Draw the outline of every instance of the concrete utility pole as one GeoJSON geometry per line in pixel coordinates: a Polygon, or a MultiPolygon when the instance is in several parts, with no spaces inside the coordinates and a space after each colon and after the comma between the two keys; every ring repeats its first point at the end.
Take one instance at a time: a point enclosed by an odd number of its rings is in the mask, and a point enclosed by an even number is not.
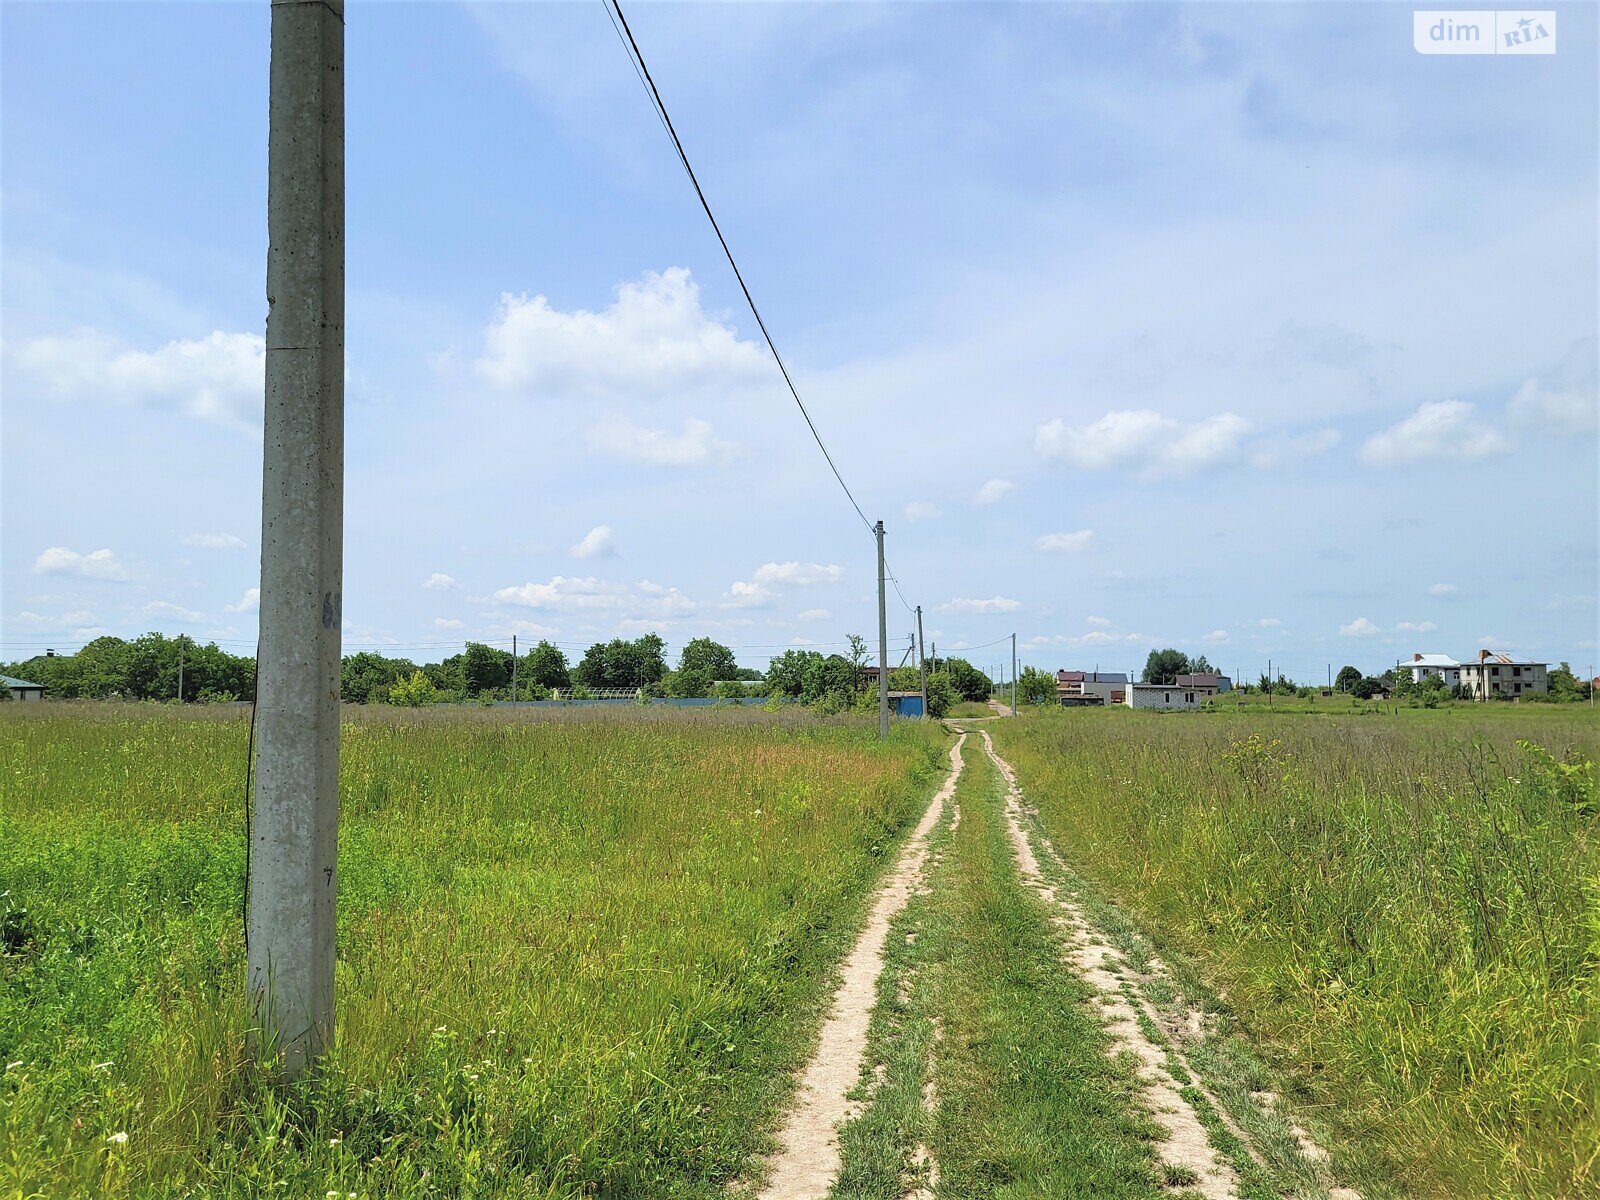
{"type": "Polygon", "coordinates": [[[280,1055],[283,1075],[298,1077],[327,1049],[333,1034],[341,632],[344,441],[344,0],[272,0],[269,116],[267,321],[257,762],[251,845],[247,989],[264,1059],[280,1055]]]}
{"type": "Polygon", "coordinates": [[[927,681],[925,647],[923,635],[922,609],[920,605],[916,606],[917,627],[918,657],[922,710],[922,716],[926,719],[928,715],[927,702],[927,681]]]}
{"type": "Polygon", "coordinates": [[[177,639],[178,651],[177,701],[180,705],[183,701],[184,665],[184,657],[185,641],[184,636],[180,634],[177,639]]]}
{"type": "Polygon", "coordinates": [[[1017,661],[1016,636],[1014,632],[1011,636],[1011,717],[1017,717],[1017,661]]]}
{"type": "Polygon", "coordinates": [[[513,659],[511,684],[512,688],[512,701],[514,705],[517,701],[517,675],[518,671],[517,658],[517,635],[513,634],[513,648],[512,655],[513,659]]]}
{"type": "Polygon", "coordinates": [[[878,690],[880,738],[885,739],[888,735],[889,720],[887,627],[886,622],[886,565],[884,545],[885,530],[881,518],[875,525],[877,547],[879,644],[880,648],[878,690]]]}

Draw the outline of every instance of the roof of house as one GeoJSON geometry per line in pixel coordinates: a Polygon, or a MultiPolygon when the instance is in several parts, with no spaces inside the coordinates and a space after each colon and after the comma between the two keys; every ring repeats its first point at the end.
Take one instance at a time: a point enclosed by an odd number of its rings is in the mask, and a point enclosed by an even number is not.
{"type": "Polygon", "coordinates": [[[1057,683],[1078,682],[1088,682],[1122,684],[1127,683],[1127,675],[1123,673],[1092,671],[1069,671],[1061,670],[1056,673],[1057,683]]]}
{"type": "Polygon", "coordinates": [[[0,682],[13,689],[19,688],[43,690],[44,684],[32,682],[9,676],[0,675],[0,682]]]}
{"type": "Polygon", "coordinates": [[[1411,660],[1400,665],[1404,666],[1419,667],[1452,668],[1462,665],[1448,655],[1428,653],[1426,654],[1414,654],[1411,660]]]}
{"type": "Polygon", "coordinates": [[[1223,677],[1217,672],[1197,672],[1195,673],[1181,673],[1176,675],[1176,686],[1204,687],[1219,687],[1223,677]]]}
{"type": "Polygon", "coordinates": [[[1541,661],[1520,658],[1504,653],[1491,653],[1482,659],[1476,658],[1460,665],[1466,667],[1473,667],[1481,664],[1492,665],[1541,666],[1547,665],[1541,661]]]}

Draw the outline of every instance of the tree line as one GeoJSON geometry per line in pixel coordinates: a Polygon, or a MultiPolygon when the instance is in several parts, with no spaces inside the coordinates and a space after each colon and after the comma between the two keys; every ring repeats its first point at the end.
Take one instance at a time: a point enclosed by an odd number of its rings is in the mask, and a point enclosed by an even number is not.
{"type": "MultiPolygon", "coordinates": [[[[461,652],[429,664],[367,650],[345,655],[340,666],[341,699],[347,703],[417,705],[451,702],[512,700],[514,663],[516,700],[546,699],[557,693],[577,699],[603,689],[634,690],[644,697],[723,698],[758,696],[790,700],[829,712],[876,708],[876,685],[870,681],[866,639],[851,634],[847,655],[793,648],[772,659],[766,673],[739,666],[732,649],[707,637],[692,639],[680,652],[676,666],[668,665],[663,638],[653,632],[632,640],[619,638],[591,645],[574,665],[560,647],[542,640],[514,658],[508,650],[468,641],[461,652]]],[[[99,637],[72,655],[45,654],[0,666],[0,673],[43,684],[49,698],[203,702],[251,700],[255,690],[256,660],[184,637],[150,633],[133,640],[99,637]]],[[[928,659],[929,715],[943,716],[957,699],[982,700],[993,690],[990,678],[962,658],[928,659]]],[[[890,690],[917,692],[921,677],[915,667],[901,667],[890,671],[890,690]]]]}

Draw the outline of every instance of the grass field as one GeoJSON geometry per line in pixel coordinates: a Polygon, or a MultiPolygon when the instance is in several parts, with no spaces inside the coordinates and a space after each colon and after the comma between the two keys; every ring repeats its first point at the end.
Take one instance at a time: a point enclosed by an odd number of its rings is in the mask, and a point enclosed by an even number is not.
{"type": "Polygon", "coordinates": [[[755,712],[582,711],[546,713],[352,711],[343,732],[338,1044],[317,1082],[288,1092],[268,1085],[247,1064],[241,923],[245,725],[239,715],[145,708],[6,705],[0,712],[0,871],[6,955],[0,962],[0,1194],[7,1196],[236,1195],[715,1196],[762,1146],[827,991],[824,984],[886,854],[928,801],[944,736],[907,721],[880,747],[874,724],[755,712]]]}
{"type": "Polygon", "coordinates": [[[990,726],[1051,836],[1079,873],[1134,915],[1157,943],[1192,962],[1266,1054],[1298,1082],[1300,1104],[1345,1149],[1344,1173],[1405,1195],[1565,1197],[1600,1194],[1600,788],[1591,765],[1600,755],[1600,722],[1588,707],[1462,705],[1357,716],[1321,714],[1304,702],[1289,711],[1149,714],[1115,710],[1068,710],[990,726]]]}

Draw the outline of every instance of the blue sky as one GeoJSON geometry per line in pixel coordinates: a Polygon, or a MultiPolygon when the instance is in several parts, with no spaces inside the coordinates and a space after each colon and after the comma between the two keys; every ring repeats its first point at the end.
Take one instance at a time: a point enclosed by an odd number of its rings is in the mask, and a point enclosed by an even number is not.
{"type": "MultiPolygon", "coordinates": [[[[818,424],[868,515],[886,520],[891,564],[940,648],[981,645],[1017,631],[1029,663],[1122,669],[1169,643],[1254,675],[1268,660],[1304,679],[1346,662],[1374,669],[1419,649],[1465,656],[1484,646],[1588,665],[1596,646],[1597,95],[1594,6],[1560,7],[1555,56],[1420,56],[1411,47],[1411,6],[1380,4],[634,4],[629,16],[704,185],[818,424]]],[[[657,628],[673,646],[710,633],[755,666],[780,649],[875,632],[873,545],[805,432],[600,4],[361,4],[347,7],[348,367],[345,641],[435,659],[466,639],[588,641],[657,628]]],[[[0,6],[3,520],[0,656],[155,629],[253,646],[258,563],[268,10],[263,4],[7,4],[0,6]]],[[[912,621],[892,596],[890,630],[901,642],[912,621]]]]}

